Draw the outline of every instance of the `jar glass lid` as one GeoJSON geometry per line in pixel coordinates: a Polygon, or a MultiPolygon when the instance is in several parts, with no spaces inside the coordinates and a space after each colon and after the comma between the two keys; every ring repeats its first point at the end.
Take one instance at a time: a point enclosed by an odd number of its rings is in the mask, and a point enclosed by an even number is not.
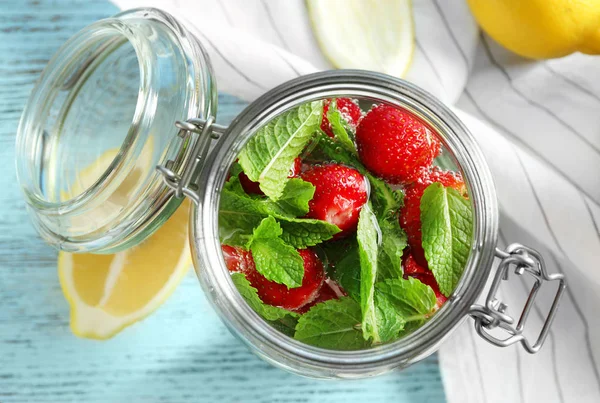
{"type": "Polygon", "coordinates": [[[62,46],[44,70],[28,101],[19,125],[17,143],[17,167],[19,179],[35,223],[45,240],[60,249],[76,252],[110,253],[127,248],[146,238],[168,218],[181,202],[163,181],[155,166],[168,164],[173,173],[181,169],[189,140],[178,136],[180,130],[173,124],[178,120],[215,117],[216,111],[216,91],[208,58],[196,40],[172,17],[154,9],[136,9],[97,22],[83,29],[62,46]]]}

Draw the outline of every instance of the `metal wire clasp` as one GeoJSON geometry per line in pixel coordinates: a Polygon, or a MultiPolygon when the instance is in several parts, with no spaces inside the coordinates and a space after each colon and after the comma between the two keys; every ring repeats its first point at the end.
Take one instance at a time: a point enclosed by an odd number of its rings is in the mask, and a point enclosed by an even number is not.
{"type": "Polygon", "coordinates": [[[506,248],[506,252],[496,248],[496,256],[501,259],[494,279],[486,299],[485,306],[477,305],[471,306],[469,313],[475,320],[475,328],[478,334],[489,342],[497,346],[504,347],[520,342],[525,350],[532,354],[537,353],[543,345],[557,311],[561,297],[567,286],[563,273],[548,274],[542,257],[537,251],[519,244],[512,244],[506,248]],[[506,313],[507,305],[496,299],[496,294],[500,285],[503,280],[508,280],[511,267],[514,268],[515,275],[530,274],[535,280],[516,327],[514,324],[515,320],[506,313]],[[526,322],[538,292],[543,282],[558,281],[559,285],[549,312],[537,339],[533,345],[529,341],[523,334],[526,322]],[[508,337],[504,339],[493,336],[489,331],[499,327],[508,333],[508,337]]]}
{"type": "Polygon", "coordinates": [[[226,127],[220,125],[214,124],[214,118],[210,117],[206,120],[194,118],[184,121],[176,121],[175,124],[179,131],[178,136],[183,139],[180,151],[175,160],[169,160],[163,165],[159,165],[155,168],[162,174],[164,183],[175,192],[175,197],[179,198],[186,196],[199,203],[198,186],[196,182],[210,148],[211,141],[218,139],[225,132],[226,127]]]}

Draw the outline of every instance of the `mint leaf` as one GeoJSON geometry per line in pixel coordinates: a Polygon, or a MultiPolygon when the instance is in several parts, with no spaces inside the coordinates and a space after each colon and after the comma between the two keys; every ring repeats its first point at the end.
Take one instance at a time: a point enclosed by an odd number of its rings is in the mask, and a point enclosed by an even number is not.
{"type": "Polygon", "coordinates": [[[266,321],[277,330],[286,335],[293,338],[295,333],[295,329],[298,321],[298,316],[294,316],[288,315],[276,321],[266,321]]]}
{"type": "Polygon", "coordinates": [[[355,245],[348,249],[338,261],[333,263],[333,267],[329,272],[329,274],[346,292],[351,297],[360,303],[361,297],[360,281],[361,267],[358,246],[355,245]]]}
{"type": "Polygon", "coordinates": [[[315,190],[315,186],[299,178],[292,178],[287,183],[281,197],[276,203],[282,210],[291,215],[296,216],[303,216],[307,214],[309,210],[309,201],[313,198],[315,190]]]}
{"type": "Polygon", "coordinates": [[[334,99],[330,102],[327,114],[327,117],[331,125],[332,131],[335,137],[344,148],[353,154],[357,154],[356,148],[354,143],[350,137],[346,129],[345,124],[345,120],[340,112],[337,107],[337,100],[334,99]]]}
{"type": "Polygon", "coordinates": [[[360,295],[362,315],[362,322],[363,334],[366,340],[372,339],[373,343],[379,343],[381,340],[377,323],[377,316],[374,297],[374,286],[377,274],[378,252],[378,242],[381,236],[376,217],[372,211],[370,203],[366,203],[360,211],[357,233],[357,239],[359,248],[360,272],[360,295]]]}
{"type": "Polygon", "coordinates": [[[221,193],[219,217],[219,226],[221,242],[227,244],[235,246],[245,245],[251,235],[253,230],[268,213],[265,207],[256,200],[250,198],[246,195],[242,195],[235,191],[224,188],[221,193]]]}
{"type": "Polygon", "coordinates": [[[239,174],[243,172],[242,168],[238,161],[235,161],[231,166],[229,171],[229,175],[230,173],[231,177],[235,177],[239,176],[239,174]]]}
{"type": "Polygon", "coordinates": [[[396,217],[399,210],[402,207],[404,195],[401,190],[394,190],[382,180],[373,176],[371,173],[366,173],[370,183],[371,194],[370,198],[373,204],[373,208],[377,216],[381,218],[386,217],[396,217]]]}
{"type": "Polygon", "coordinates": [[[301,286],[304,275],[304,270],[303,259],[295,248],[285,243],[280,237],[283,232],[279,224],[274,217],[270,216],[263,219],[257,228],[253,230],[253,235],[247,246],[251,252],[258,272],[262,274],[266,279],[280,284],[284,284],[289,288],[293,288],[301,286]]]}
{"type": "Polygon", "coordinates": [[[415,278],[410,277],[407,279],[400,278],[396,279],[389,279],[375,284],[376,295],[384,297],[390,302],[399,315],[406,319],[418,320],[430,314],[434,309],[436,305],[436,297],[434,292],[431,288],[415,278]]]}
{"type": "Polygon", "coordinates": [[[368,172],[355,154],[342,147],[334,140],[330,138],[327,134],[321,132],[316,135],[315,140],[318,144],[315,153],[317,158],[332,162],[336,162],[344,165],[351,166],[355,168],[364,175],[368,172]],[[320,152],[323,155],[319,155],[320,152]]]}
{"type": "Polygon", "coordinates": [[[374,296],[375,306],[375,313],[379,338],[379,342],[386,342],[397,339],[400,335],[408,332],[423,324],[435,307],[436,299],[434,292],[430,287],[413,278],[406,280],[399,278],[389,279],[375,284],[375,292],[374,296]]]}
{"type": "Polygon", "coordinates": [[[325,253],[327,261],[329,265],[334,266],[341,260],[349,254],[351,250],[357,250],[357,243],[355,237],[348,237],[337,240],[328,242],[320,245],[320,249],[325,253]]]}
{"type": "Polygon", "coordinates": [[[402,252],[406,244],[406,240],[396,221],[383,220],[378,222],[369,202],[363,208],[360,213],[357,233],[357,239],[359,247],[360,273],[360,297],[362,313],[362,326],[365,339],[370,339],[376,344],[394,339],[404,327],[407,318],[397,311],[395,305],[383,294],[375,292],[375,283],[377,279],[385,276],[399,279],[403,275],[400,263],[402,252]]]}
{"type": "Polygon", "coordinates": [[[375,305],[378,329],[381,342],[386,342],[398,338],[401,334],[405,334],[413,330],[424,323],[435,307],[436,303],[436,298],[432,289],[428,286],[413,278],[407,280],[400,278],[382,281],[375,284],[375,305]]]}
{"type": "Polygon", "coordinates": [[[374,297],[375,303],[375,312],[377,320],[377,324],[379,337],[379,342],[384,343],[396,339],[398,335],[404,328],[406,321],[404,317],[397,311],[392,303],[382,294],[376,293],[374,297]]]}
{"type": "Polygon", "coordinates": [[[280,223],[283,233],[281,237],[285,242],[298,249],[316,245],[332,237],[341,230],[336,226],[321,220],[295,218],[286,213],[280,206],[266,198],[254,199],[245,194],[241,195],[234,191],[224,189],[221,193],[219,223],[221,242],[234,246],[245,245],[256,226],[267,216],[272,216],[280,223]]]}
{"type": "Polygon", "coordinates": [[[388,278],[402,278],[403,272],[401,262],[403,251],[407,244],[407,240],[406,235],[400,227],[398,219],[394,216],[389,219],[385,219],[378,221],[382,236],[382,241],[378,253],[378,264],[377,281],[388,278]]]}
{"type": "Polygon", "coordinates": [[[296,327],[294,338],[307,344],[323,348],[341,350],[358,350],[367,347],[367,343],[364,339],[360,329],[361,319],[361,309],[358,303],[348,297],[330,300],[320,303],[311,308],[308,312],[301,316],[296,327]]]}
{"type": "Polygon", "coordinates": [[[226,183],[225,182],[224,189],[225,189],[241,195],[245,194],[245,192],[237,175],[233,176],[232,175],[226,183]]]}
{"type": "Polygon", "coordinates": [[[317,245],[325,241],[332,239],[334,235],[341,231],[337,226],[322,220],[312,219],[288,218],[289,217],[276,216],[280,223],[283,230],[282,240],[298,249],[303,249],[308,247],[317,245]]]}
{"type": "Polygon", "coordinates": [[[421,199],[422,242],[428,264],[434,275],[442,293],[446,296],[450,295],[456,286],[462,274],[470,253],[472,238],[473,223],[472,210],[469,201],[462,197],[459,192],[452,188],[447,188],[438,183],[433,183],[426,188],[421,199]]]}
{"type": "Polygon", "coordinates": [[[265,304],[261,301],[256,289],[250,285],[250,283],[242,273],[232,273],[231,277],[233,282],[241,295],[252,309],[263,318],[268,321],[279,321],[283,319],[295,318],[299,316],[297,313],[280,308],[265,304]]]}
{"type": "Polygon", "coordinates": [[[321,122],[323,105],[322,100],[303,104],[276,117],[258,131],[247,143],[239,155],[239,162],[247,176],[252,180],[259,182],[261,190],[275,202],[280,198],[288,181],[289,170],[294,161],[315,134],[321,122]]]}

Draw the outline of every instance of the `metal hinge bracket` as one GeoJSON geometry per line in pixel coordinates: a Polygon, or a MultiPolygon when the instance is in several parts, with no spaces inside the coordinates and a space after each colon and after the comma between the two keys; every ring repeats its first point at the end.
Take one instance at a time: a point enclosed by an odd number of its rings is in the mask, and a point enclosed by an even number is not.
{"type": "Polygon", "coordinates": [[[496,248],[496,256],[501,259],[495,276],[485,302],[485,306],[477,305],[472,306],[469,313],[475,319],[475,328],[478,334],[489,342],[497,346],[504,347],[520,342],[526,351],[533,354],[538,352],[542,346],[547,336],[557,311],[561,299],[567,285],[562,273],[548,274],[542,257],[537,251],[519,244],[512,244],[506,248],[506,252],[496,248]],[[516,275],[530,274],[535,280],[516,326],[514,319],[506,313],[507,305],[497,299],[496,295],[502,281],[508,280],[511,268],[516,275]],[[533,306],[538,291],[544,283],[558,281],[558,288],[543,326],[536,340],[533,344],[523,334],[529,314],[533,306]],[[492,335],[489,331],[496,328],[501,328],[507,333],[507,337],[502,339],[492,335]]]}
{"type": "Polygon", "coordinates": [[[176,161],[172,160],[168,160],[164,165],[157,166],[156,169],[162,174],[164,183],[174,191],[175,197],[180,198],[186,196],[193,200],[196,204],[199,203],[198,186],[196,182],[208,153],[212,141],[219,139],[222,134],[226,131],[226,127],[214,124],[214,118],[210,117],[206,120],[194,118],[184,121],[177,121],[175,124],[179,131],[178,136],[183,139],[180,152],[176,161]]]}

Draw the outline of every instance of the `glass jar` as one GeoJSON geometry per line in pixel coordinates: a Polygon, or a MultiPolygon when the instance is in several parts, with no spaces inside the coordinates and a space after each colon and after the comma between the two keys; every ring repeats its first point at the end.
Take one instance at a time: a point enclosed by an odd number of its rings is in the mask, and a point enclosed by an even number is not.
{"type": "Polygon", "coordinates": [[[407,366],[431,355],[468,316],[474,317],[476,331],[493,344],[505,346],[520,342],[529,353],[537,352],[545,339],[566,284],[561,274],[547,274],[540,254],[517,243],[503,251],[496,248],[499,216],[492,176],[470,132],[449,109],[426,92],[405,81],[374,72],[337,70],[300,77],[273,89],[249,105],[227,128],[216,124],[216,90],[209,60],[198,40],[170,15],[155,9],[134,9],[90,25],[65,43],[49,63],[33,91],[21,118],[17,140],[17,172],[32,219],[42,238],[57,248],[71,252],[112,253],[136,245],[155,231],[174,212],[185,196],[195,201],[190,218],[191,245],[196,271],[203,289],[225,324],[259,356],[279,367],[303,375],[321,378],[360,378],[407,366]],[[261,319],[245,302],[234,285],[222,257],[218,226],[219,198],[229,169],[244,145],[265,123],[288,109],[311,100],[348,96],[395,105],[410,111],[436,130],[463,173],[475,214],[471,254],[459,284],[443,307],[421,328],[395,342],[359,351],[335,351],[309,346],[280,333],[261,319]],[[534,276],[534,286],[517,324],[506,312],[506,306],[494,297],[499,286],[512,272],[534,276]],[[531,344],[522,333],[536,293],[543,282],[558,281],[556,297],[537,340],[531,344]],[[495,259],[499,264],[484,306],[475,304],[492,273],[495,259]]]}

